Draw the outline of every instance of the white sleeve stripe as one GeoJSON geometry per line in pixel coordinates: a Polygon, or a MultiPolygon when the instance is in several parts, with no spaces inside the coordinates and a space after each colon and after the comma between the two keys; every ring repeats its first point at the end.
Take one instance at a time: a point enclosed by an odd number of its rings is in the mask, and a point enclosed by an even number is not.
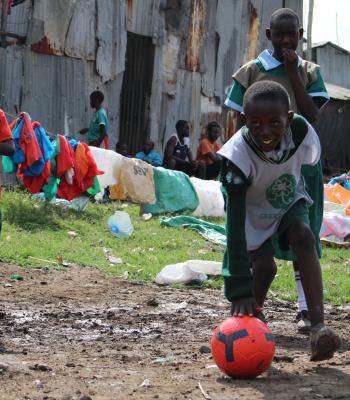
{"type": "Polygon", "coordinates": [[[225,102],[223,103],[227,106],[239,112],[243,112],[243,110],[242,106],[239,105],[228,98],[226,98],[225,102]]]}
{"type": "Polygon", "coordinates": [[[322,92],[308,92],[309,96],[314,97],[323,97],[327,99],[330,99],[330,97],[328,93],[324,91],[322,92]]]}

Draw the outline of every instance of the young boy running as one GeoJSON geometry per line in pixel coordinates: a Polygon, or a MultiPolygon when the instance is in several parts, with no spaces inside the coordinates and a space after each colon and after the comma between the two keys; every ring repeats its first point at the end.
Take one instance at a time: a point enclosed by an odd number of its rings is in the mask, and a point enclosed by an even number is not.
{"type": "MultiPolygon", "coordinates": [[[[233,76],[234,81],[225,103],[227,105],[240,113],[242,109],[243,96],[247,88],[256,81],[271,80],[280,83],[288,92],[291,102],[291,109],[302,115],[311,123],[315,121],[318,113],[318,109],[327,102],[329,98],[318,65],[302,59],[296,53],[299,41],[303,38],[303,30],[299,25],[299,18],[293,10],[286,8],[282,8],[274,12],[270,19],[270,28],[266,30],[267,37],[272,43],[273,51],[265,50],[255,59],[242,66],[233,76]]],[[[319,161],[316,165],[302,167],[302,174],[306,182],[307,190],[313,201],[309,213],[310,225],[315,237],[318,256],[321,257],[321,247],[319,237],[319,232],[322,224],[323,210],[323,187],[321,163],[319,161]]],[[[291,252],[283,251],[279,246],[278,241],[274,239],[273,244],[275,248],[275,253],[277,258],[293,261],[298,292],[298,311],[297,318],[299,332],[308,332],[311,327],[308,314],[304,291],[301,283],[299,270],[295,255],[291,252]]]]}
{"type": "Polygon", "coordinates": [[[249,87],[244,96],[242,117],[246,124],[222,148],[218,153],[223,157],[222,182],[226,197],[226,218],[227,244],[223,265],[223,274],[225,282],[225,295],[232,303],[232,315],[257,315],[261,311],[269,288],[276,273],[276,267],[271,239],[276,234],[281,247],[286,250],[290,247],[297,257],[301,279],[305,292],[311,323],[311,361],[319,361],[331,358],[340,345],[340,341],[337,335],[324,325],[322,276],[313,233],[310,228],[309,219],[309,205],[313,204],[305,188],[301,173],[302,165],[316,165],[320,157],[320,144],[316,133],[306,120],[290,111],[290,102],[287,92],[280,84],[270,81],[261,81],[249,87]]]}
{"type": "Polygon", "coordinates": [[[102,106],[104,99],[104,94],[100,91],[95,91],[90,94],[90,105],[95,111],[92,117],[89,128],[84,128],[79,131],[80,134],[84,134],[88,133],[88,142],[89,146],[102,147],[100,148],[109,149],[108,130],[109,126],[108,119],[106,111],[102,106]]]}

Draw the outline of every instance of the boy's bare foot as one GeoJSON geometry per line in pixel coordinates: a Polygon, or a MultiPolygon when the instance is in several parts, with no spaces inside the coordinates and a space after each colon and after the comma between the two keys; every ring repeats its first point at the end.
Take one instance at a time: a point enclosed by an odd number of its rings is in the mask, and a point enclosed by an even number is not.
{"type": "Polygon", "coordinates": [[[329,359],[333,357],[335,351],[340,348],[341,342],[339,336],[329,328],[321,324],[317,324],[316,326],[312,327],[310,337],[311,350],[311,354],[310,361],[320,361],[329,359]]]}

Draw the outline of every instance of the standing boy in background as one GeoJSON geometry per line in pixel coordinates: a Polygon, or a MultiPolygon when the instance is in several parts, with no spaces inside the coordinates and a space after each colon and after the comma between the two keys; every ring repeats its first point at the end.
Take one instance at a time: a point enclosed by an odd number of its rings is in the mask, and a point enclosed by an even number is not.
{"type": "MultiPolygon", "coordinates": [[[[298,16],[293,10],[286,8],[275,10],[270,19],[270,28],[266,29],[266,36],[272,42],[273,50],[265,50],[255,59],[242,66],[233,76],[234,81],[227,98],[225,104],[240,113],[242,112],[243,98],[245,92],[255,81],[270,80],[280,83],[288,92],[291,103],[291,110],[296,111],[312,123],[316,120],[319,110],[329,99],[318,65],[300,58],[296,52],[299,42],[303,37],[303,30],[300,26],[298,16]]],[[[313,201],[309,211],[310,225],[315,237],[318,256],[321,257],[321,247],[319,237],[323,214],[323,186],[321,161],[315,165],[302,167],[302,174],[306,182],[306,188],[313,201]]],[[[291,251],[285,251],[280,248],[278,241],[274,239],[275,256],[280,259],[293,261],[298,293],[298,312],[297,316],[298,328],[299,332],[308,332],[311,328],[305,296],[300,277],[297,258],[291,251]]],[[[242,125],[240,120],[238,126],[242,125]]]]}
{"type": "Polygon", "coordinates": [[[108,119],[106,111],[102,106],[104,99],[104,94],[100,91],[93,91],[90,95],[90,105],[95,111],[92,117],[89,128],[84,128],[79,131],[80,134],[84,134],[88,133],[88,145],[91,146],[100,147],[105,149],[109,148],[108,134],[108,130],[109,126],[108,119]]]}

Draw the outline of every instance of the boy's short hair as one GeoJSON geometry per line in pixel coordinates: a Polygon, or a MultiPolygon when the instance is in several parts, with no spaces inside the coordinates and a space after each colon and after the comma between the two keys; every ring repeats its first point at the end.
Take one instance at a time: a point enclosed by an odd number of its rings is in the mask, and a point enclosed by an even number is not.
{"type": "Polygon", "coordinates": [[[176,130],[178,130],[182,127],[186,125],[188,125],[188,121],[184,120],[178,120],[175,126],[176,130]]]}
{"type": "Polygon", "coordinates": [[[270,101],[282,103],[286,107],[287,111],[290,109],[290,99],[288,94],[285,88],[280,84],[273,81],[265,80],[254,83],[250,86],[245,93],[243,100],[243,109],[245,110],[248,104],[249,103],[257,101],[270,101]]]}
{"type": "Polygon", "coordinates": [[[104,101],[104,96],[102,92],[97,90],[98,91],[94,91],[90,94],[90,98],[97,100],[100,104],[101,103],[104,101]]]}
{"type": "Polygon", "coordinates": [[[217,122],[215,121],[211,121],[207,126],[206,128],[208,132],[215,128],[217,128],[221,129],[221,125],[217,122]]]}
{"type": "Polygon", "coordinates": [[[149,144],[152,148],[153,149],[155,145],[154,141],[148,139],[148,140],[145,141],[144,144],[149,144]]]}
{"type": "Polygon", "coordinates": [[[280,8],[273,12],[270,18],[270,28],[276,20],[284,18],[291,18],[296,20],[299,27],[300,23],[298,14],[293,10],[289,8],[280,8]]]}

